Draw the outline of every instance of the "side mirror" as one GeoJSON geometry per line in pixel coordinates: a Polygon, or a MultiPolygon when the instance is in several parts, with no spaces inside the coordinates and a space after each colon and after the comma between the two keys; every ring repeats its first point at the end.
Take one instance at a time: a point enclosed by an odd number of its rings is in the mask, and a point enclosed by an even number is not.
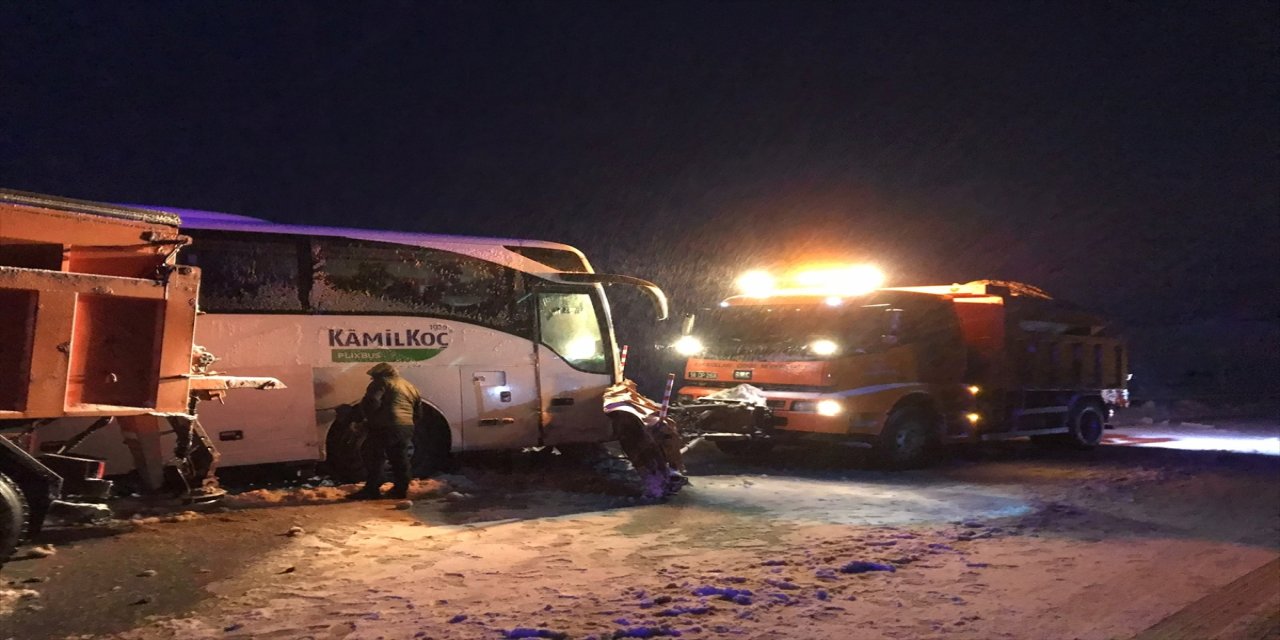
{"type": "Polygon", "coordinates": [[[687,336],[692,334],[695,325],[696,315],[691,313],[686,313],[683,318],[681,328],[681,335],[687,336]]]}
{"type": "Polygon", "coordinates": [[[664,320],[668,317],[669,309],[668,300],[664,292],[656,285],[648,281],[630,276],[620,275],[572,272],[554,273],[554,278],[560,281],[578,284],[621,284],[639,288],[649,296],[653,304],[658,320],[664,320]]]}

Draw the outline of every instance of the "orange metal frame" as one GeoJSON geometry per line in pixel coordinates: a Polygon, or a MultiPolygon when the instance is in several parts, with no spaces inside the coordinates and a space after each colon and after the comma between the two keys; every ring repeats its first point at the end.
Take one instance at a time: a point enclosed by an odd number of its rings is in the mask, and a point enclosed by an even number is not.
{"type": "Polygon", "coordinates": [[[76,205],[103,206],[69,200],[65,210],[55,200],[35,203],[0,198],[0,327],[0,419],[36,419],[76,416],[133,415],[155,411],[181,413],[187,411],[191,352],[197,308],[199,270],[173,265],[174,250],[187,242],[174,226],[142,220],[85,213],[76,205]]]}

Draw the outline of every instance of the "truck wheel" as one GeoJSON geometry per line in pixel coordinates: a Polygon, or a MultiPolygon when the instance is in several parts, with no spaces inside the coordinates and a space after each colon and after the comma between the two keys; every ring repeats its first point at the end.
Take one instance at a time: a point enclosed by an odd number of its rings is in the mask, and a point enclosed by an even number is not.
{"type": "Polygon", "coordinates": [[[717,448],[724,454],[737,458],[755,458],[763,456],[771,452],[775,443],[767,441],[746,439],[729,439],[713,441],[717,448]]]}
{"type": "Polygon", "coordinates": [[[27,529],[29,520],[29,508],[24,496],[16,484],[6,474],[0,473],[0,567],[12,556],[27,529]]]}
{"type": "Polygon", "coordinates": [[[936,445],[936,431],[933,420],[927,411],[914,407],[906,407],[893,411],[890,415],[884,430],[877,441],[876,449],[877,459],[885,466],[895,469],[906,469],[919,467],[925,464],[936,445]]]}
{"type": "Polygon", "coordinates": [[[1105,424],[1105,409],[1095,402],[1083,402],[1076,405],[1068,415],[1068,432],[1064,437],[1065,444],[1072,448],[1082,450],[1088,450],[1097,447],[1101,442],[1104,434],[1105,424]]]}

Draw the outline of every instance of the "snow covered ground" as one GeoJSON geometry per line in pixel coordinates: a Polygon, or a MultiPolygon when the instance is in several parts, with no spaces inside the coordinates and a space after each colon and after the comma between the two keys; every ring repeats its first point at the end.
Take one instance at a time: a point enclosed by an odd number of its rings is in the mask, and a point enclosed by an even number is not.
{"type": "Polygon", "coordinates": [[[1168,421],[1157,423],[1122,427],[1107,433],[1104,440],[1108,444],[1199,451],[1222,451],[1280,456],[1280,422],[1259,420],[1251,421],[1233,420],[1210,424],[1195,422],[1172,423],[1168,421]]]}
{"type": "Polygon", "coordinates": [[[13,561],[5,570],[9,590],[33,590],[8,600],[12,612],[0,619],[0,638],[385,638],[494,639],[507,637],[866,638],[1127,638],[1280,555],[1280,458],[1110,446],[1085,455],[1057,454],[1012,444],[957,456],[931,469],[899,473],[874,471],[838,452],[781,452],[768,462],[744,464],[707,450],[691,458],[694,485],[666,504],[642,504],[622,494],[611,477],[555,460],[517,469],[472,468],[442,485],[423,485],[412,506],[393,502],[351,503],[305,488],[242,498],[244,508],[275,503],[301,506],[209,510],[176,518],[150,517],[98,530],[50,531],[56,555],[13,561]]]}

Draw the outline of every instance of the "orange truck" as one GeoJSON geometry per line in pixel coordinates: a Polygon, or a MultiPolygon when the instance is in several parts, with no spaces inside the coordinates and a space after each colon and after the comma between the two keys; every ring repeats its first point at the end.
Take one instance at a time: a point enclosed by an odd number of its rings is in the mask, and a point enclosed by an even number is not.
{"type": "Polygon", "coordinates": [[[1040,443],[1089,449],[1099,444],[1114,406],[1127,404],[1127,359],[1125,343],[1111,334],[1105,320],[1054,300],[1038,289],[1020,283],[984,281],[953,285],[881,288],[874,269],[832,270],[829,287],[812,275],[798,278],[802,287],[776,288],[762,273],[743,277],[747,293],[728,298],[700,317],[688,316],[674,350],[687,357],[674,411],[695,427],[690,435],[707,439],[729,454],[762,453],[777,443],[804,440],[846,444],[873,449],[878,460],[892,467],[920,466],[939,444],[1028,437],[1040,443]],[[749,406],[751,410],[726,413],[722,408],[749,406]]]}
{"type": "Polygon", "coordinates": [[[219,376],[206,371],[214,358],[193,344],[200,270],[176,264],[175,255],[189,240],[178,232],[179,217],[161,212],[0,189],[0,565],[8,558],[21,536],[38,531],[46,515],[59,510],[80,515],[106,512],[99,503],[110,490],[101,460],[73,454],[74,447],[90,433],[117,419],[144,476],[157,489],[166,467],[176,470],[191,499],[218,493],[211,473],[217,456],[194,418],[196,400],[218,397],[230,388],[271,388],[280,386],[275,379],[219,376]],[[33,433],[50,420],[83,418],[90,424],[81,435],[42,451],[33,433]],[[172,455],[161,449],[162,428],[174,429],[178,440],[172,455]]]}

